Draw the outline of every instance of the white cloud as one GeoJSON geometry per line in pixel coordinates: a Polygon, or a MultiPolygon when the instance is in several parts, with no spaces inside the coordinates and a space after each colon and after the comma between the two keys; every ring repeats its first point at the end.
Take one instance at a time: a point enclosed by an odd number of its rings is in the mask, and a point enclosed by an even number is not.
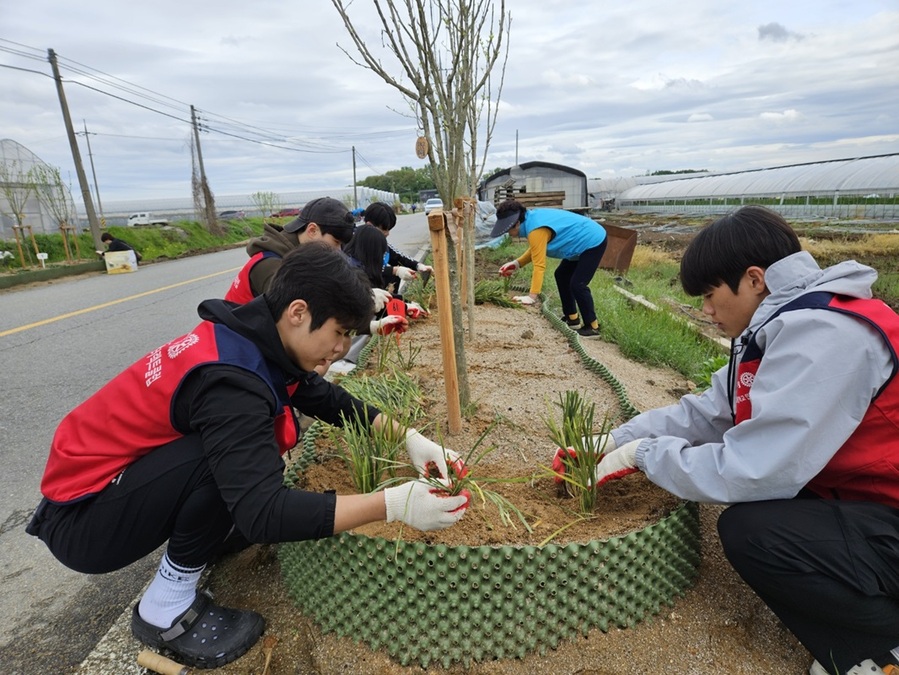
{"type": "Polygon", "coordinates": [[[777,123],[790,123],[801,122],[806,118],[797,110],[793,109],[789,109],[782,112],[764,112],[760,114],[760,118],[764,121],[771,121],[777,123]]]}
{"type": "MultiPolygon", "coordinates": [[[[403,98],[374,74],[352,63],[337,45],[352,51],[352,44],[330,2],[311,12],[303,3],[223,1],[186,3],[164,0],[138,5],[99,0],[81,6],[56,0],[35,0],[4,5],[4,40],[14,40],[14,52],[0,51],[0,81],[4,94],[0,130],[67,174],[75,174],[45,51],[50,46],[60,54],[70,110],[77,127],[87,124],[103,200],[190,196],[189,105],[194,104],[210,131],[201,135],[206,171],[216,195],[347,185],[353,180],[353,146],[357,157],[357,178],[403,166],[424,166],[413,151],[418,129],[403,98]],[[142,107],[87,89],[98,84],[75,70],[109,76],[102,88],[142,107]]],[[[822,1],[813,13],[805,6],[767,0],[750,3],[686,0],[673,12],[664,0],[646,0],[638,9],[622,5],[587,6],[580,0],[518,0],[510,6],[513,15],[506,83],[487,167],[537,160],[566,163],[592,176],[633,175],[656,169],[700,168],[730,170],[898,151],[894,97],[899,51],[894,35],[899,16],[894,0],[822,1]]],[[[377,48],[382,38],[370,2],[351,5],[368,45],[377,48]]]]}

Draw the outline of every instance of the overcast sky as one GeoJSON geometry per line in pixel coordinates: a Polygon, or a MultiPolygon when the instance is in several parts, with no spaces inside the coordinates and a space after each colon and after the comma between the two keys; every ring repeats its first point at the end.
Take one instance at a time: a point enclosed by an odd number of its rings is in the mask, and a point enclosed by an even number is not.
{"type": "MultiPolygon", "coordinates": [[[[265,133],[278,149],[211,131],[200,138],[206,172],[216,196],[350,186],[356,146],[356,178],[425,163],[415,156],[416,125],[400,95],[376,75],[352,63],[337,45],[353,50],[341,21],[330,1],[155,0],[151,2],[32,0],[0,0],[0,138],[14,139],[69,177],[76,200],[81,197],[47,57],[48,47],[58,53],[70,111],[77,130],[90,132],[90,147],[103,201],[190,197],[189,105],[194,105],[208,126],[239,136],[265,133]]],[[[509,62],[498,121],[486,169],[539,160],[575,167],[591,178],[640,175],[655,170],[700,169],[727,171],[899,152],[899,3],[895,0],[753,0],[647,0],[629,3],[577,0],[508,0],[512,17],[509,62]]],[[[350,10],[359,27],[367,27],[373,52],[380,43],[369,0],[356,0],[350,10]]],[[[89,155],[81,135],[81,152],[91,184],[89,155]]]]}

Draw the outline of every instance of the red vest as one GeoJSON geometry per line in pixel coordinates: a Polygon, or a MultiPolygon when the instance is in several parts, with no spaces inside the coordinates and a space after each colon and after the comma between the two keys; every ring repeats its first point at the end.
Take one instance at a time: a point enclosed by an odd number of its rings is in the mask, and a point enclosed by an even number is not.
{"type": "MultiPolygon", "coordinates": [[[[899,378],[895,377],[899,363],[895,347],[899,344],[899,316],[882,301],[851,298],[820,292],[814,292],[800,297],[786,305],[771,317],[769,321],[782,312],[807,308],[816,308],[844,313],[866,322],[878,331],[892,354],[893,370],[888,380],[877,393],[856,429],[821,471],[806,487],[821,497],[880,502],[899,509],[899,378]]],[[[738,368],[735,386],[735,424],[751,417],[751,387],[763,355],[753,336],[747,344],[738,368]]]]}
{"type": "Polygon", "coordinates": [[[265,251],[253,255],[237,274],[224,298],[225,300],[242,304],[246,304],[255,298],[250,281],[250,273],[254,266],[262,260],[269,257],[276,257],[281,258],[276,253],[269,251],[265,251]]]}
{"type": "Polygon", "coordinates": [[[298,425],[285,388],[284,373],[270,366],[255,344],[221,324],[203,322],[189,334],[176,339],[153,351],[121,373],[65,417],[55,433],[41,486],[42,493],[50,500],[57,503],[77,501],[100,491],[129,464],[157,447],[183,436],[173,426],[173,401],[185,377],[197,367],[208,364],[221,363],[243,368],[259,376],[268,384],[281,409],[275,420],[275,436],[282,454],[297,444],[298,425]]]}

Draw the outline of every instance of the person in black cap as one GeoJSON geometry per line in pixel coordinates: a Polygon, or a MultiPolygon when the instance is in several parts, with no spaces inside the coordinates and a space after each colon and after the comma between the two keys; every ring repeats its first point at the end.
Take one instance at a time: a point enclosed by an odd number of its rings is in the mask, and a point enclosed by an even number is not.
{"type": "Polygon", "coordinates": [[[516,270],[530,262],[534,264],[529,295],[515,296],[515,300],[523,304],[534,304],[542,288],[546,267],[546,257],[562,259],[554,274],[563,311],[562,319],[572,328],[583,322],[576,331],[580,336],[590,337],[599,335],[594,302],[589,286],[607,246],[607,233],[599,223],[587,217],[561,209],[547,208],[527,209],[517,200],[507,199],[497,207],[497,220],[490,235],[495,238],[505,234],[527,238],[529,248],[522,256],[503,265],[498,272],[502,276],[511,276],[516,270]]]}
{"type": "Polygon", "coordinates": [[[336,249],[349,242],[353,234],[355,223],[353,216],[341,201],[328,197],[319,197],[305,204],[299,216],[283,227],[265,222],[262,236],[251,239],[246,248],[250,258],[232,282],[225,299],[233,302],[246,303],[266,291],[280,266],[283,258],[287,253],[301,245],[315,241],[320,241],[336,249]]]}

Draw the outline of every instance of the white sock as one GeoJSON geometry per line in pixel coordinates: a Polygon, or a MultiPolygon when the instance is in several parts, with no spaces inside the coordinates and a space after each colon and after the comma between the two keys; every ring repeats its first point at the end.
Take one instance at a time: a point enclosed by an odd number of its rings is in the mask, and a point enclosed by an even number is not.
{"type": "Polygon", "coordinates": [[[139,603],[139,613],[142,619],[152,625],[161,628],[169,628],[178,617],[188,609],[196,597],[196,589],[205,565],[198,568],[188,568],[172,563],[167,553],[163,557],[156,575],[139,603]]]}

